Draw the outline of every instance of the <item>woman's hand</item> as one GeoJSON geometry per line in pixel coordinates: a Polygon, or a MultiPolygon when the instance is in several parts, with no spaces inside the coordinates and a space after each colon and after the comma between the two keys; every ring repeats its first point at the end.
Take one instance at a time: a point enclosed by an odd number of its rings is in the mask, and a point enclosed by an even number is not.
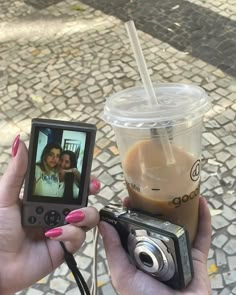
{"type": "MultiPolygon", "coordinates": [[[[79,183],[81,176],[80,172],[75,168],[70,168],[72,169],[59,169],[59,175],[61,180],[64,180],[65,174],[68,173],[73,173],[75,177],[77,183],[79,183]]],[[[93,180],[93,177],[91,177],[91,180],[93,180]]]]}
{"type": "Polygon", "coordinates": [[[202,295],[211,294],[207,270],[207,260],[211,239],[211,219],[205,198],[200,198],[199,215],[199,222],[197,235],[193,245],[192,252],[194,272],[194,276],[190,284],[185,289],[178,291],[172,289],[150,276],[140,271],[128,261],[127,256],[121,245],[119,237],[115,229],[106,222],[100,222],[99,229],[103,239],[104,244],[112,279],[114,286],[120,295],[151,295],[149,294],[172,295],[182,294],[189,295],[202,295]]]}
{"type": "Polygon", "coordinates": [[[74,177],[75,176],[78,183],[80,182],[81,175],[79,171],[75,168],[73,168],[72,171],[74,173],[74,177]]]}
{"type": "MultiPolygon", "coordinates": [[[[43,229],[29,228],[23,228],[21,224],[21,201],[19,197],[20,190],[23,182],[28,163],[28,156],[26,146],[18,140],[18,142],[14,142],[13,149],[13,156],[4,174],[0,180],[0,262],[2,267],[0,269],[0,295],[8,295],[28,287],[51,272],[63,262],[64,258],[64,254],[59,241],[64,241],[68,251],[75,252],[81,245],[84,242],[86,231],[96,226],[99,220],[99,214],[95,208],[88,207],[73,211],[66,217],[67,221],[73,223],[52,230],[45,233],[43,229]]],[[[96,178],[91,177],[90,188],[90,193],[94,194],[99,191],[100,185],[96,178]]]]}

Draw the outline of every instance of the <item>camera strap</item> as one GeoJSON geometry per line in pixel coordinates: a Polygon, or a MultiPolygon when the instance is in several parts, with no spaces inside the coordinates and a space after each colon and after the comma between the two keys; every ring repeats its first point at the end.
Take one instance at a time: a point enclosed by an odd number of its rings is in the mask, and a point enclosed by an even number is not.
{"type": "Polygon", "coordinates": [[[73,254],[68,251],[65,246],[63,242],[60,242],[62,249],[63,247],[65,262],[66,262],[74,277],[81,294],[82,295],[90,295],[90,292],[88,287],[82,275],[77,266],[77,264],[73,255],[73,254]]]}

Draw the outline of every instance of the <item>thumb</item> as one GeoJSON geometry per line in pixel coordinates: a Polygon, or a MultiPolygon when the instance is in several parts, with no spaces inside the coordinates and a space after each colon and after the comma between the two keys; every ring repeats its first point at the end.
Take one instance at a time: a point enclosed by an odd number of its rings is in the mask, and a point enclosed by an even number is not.
{"type": "Polygon", "coordinates": [[[123,281],[123,282],[127,280],[127,274],[131,275],[136,273],[136,268],[131,264],[130,263],[127,257],[127,255],[122,246],[120,240],[119,236],[115,229],[112,226],[105,222],[100,222],[99,225],[99,230],[102,236],[105,250],[106,251],[107,259],[113,282],[114,286],[118,288],[119,283],[123,281]]]}
{"type": "Polygon", "coordinates": [[[14,205],[17,201],[19,197],[20,190],[22,185],[27,168],[28,162],[28,156],[27,149],[24,143],[20,141],[18,136],[19,143],[16,144],[17,137],[13,144],[15,144],[15,148],[13,156],[5,172],[0,180],[0,207],[8,207],[14,205]]]}
{"type": "Polygon", "coordinates": [[[194,242],[194,247],[204,254],[207,260],[207,258],[211,243],[211,235],[212,231],[211,222],[211,217],[207,202],[205,198],[201,197],[199,200],[199,222],[197,235],[194,242]]]}

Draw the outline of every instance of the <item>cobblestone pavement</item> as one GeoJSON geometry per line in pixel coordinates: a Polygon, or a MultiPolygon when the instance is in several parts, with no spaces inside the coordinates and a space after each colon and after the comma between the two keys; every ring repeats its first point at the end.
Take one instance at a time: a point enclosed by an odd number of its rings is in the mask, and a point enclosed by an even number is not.
{"type": "MultiPolygon", "coordinates": [[[[36,117],[77,120],[96,124],[98,128],[93,166],[93,174],[99,178],[102,184],[101,192],[95,197],[90,197],[90,203],[99,209],[110,201],[122,198],[127,194],[125,187],[119,158],[112,129],[101,118],[105,98],[115,92],[141,83],[124,26],[124,20],[131,18],[135,20],[143,49],[153,81],[158,81],[195,83],[203,87],[210,95],[212,102],[212,107],[205,118],[202,159],[203,164],[201,192],[206,196],[211,210],[213,231],[211,248],[208,261],[208,269],[214,295],[236,294],[236,180],[236,79],[236,0],[188,0],[155,0],[137,1],[118,0],[114,1],[103,0],[32,1],[0,1],[0,121],[1,133],[0,156],[0,174],[4,171],[10,156],[10,146],[16,134],[20,133],[23,140],[28,144],[31,118],[36,117]]],[[[63,264],[57,270],[18,295],[64,294],[69,295],[80,294],[67,267],[63,264]]],[[[116,294],[111,284],[103,247],[99,240],[98,251],[98,272],[99,294],[110,295],[116,294]]],[[[93,236],[89,231],[85,243],[76,256],[77,262],[87,282],[91,286],[92,246],[93,236]]]]}

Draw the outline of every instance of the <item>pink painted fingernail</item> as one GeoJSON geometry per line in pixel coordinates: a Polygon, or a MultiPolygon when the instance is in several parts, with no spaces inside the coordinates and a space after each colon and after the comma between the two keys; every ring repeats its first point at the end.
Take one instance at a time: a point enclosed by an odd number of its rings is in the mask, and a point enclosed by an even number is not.
{"type": "Polygon", "coordinates": [[[100,183],[97,179],[93,179],[92,182],[92,184],[95,190],[98,191],[100,190],[100,183]]]}
{"type": "Polygon", "coordinates": [[[50,230],[46,232],[45,231],[45,236],[50,238],[51,237],[57,237],[61,235],[62,233],[63,232],[61,228],[54,228],[50,230]]]}
{"type": "Polygon", "coordinates": [[[85,216],[84,212],[80,211],[73,211],[68,215],[67,215],[65,219],[66,219],[67,222],[72,223],[78,222],[82,221],[85,217],[85,216]]]}
{"type": "Polygon", "coordinates": [[[20,134],[18,134],[15,138],[12,145],[12,157],[15,157],[17,153],[19,145],[20,139],[20,134]]]}

